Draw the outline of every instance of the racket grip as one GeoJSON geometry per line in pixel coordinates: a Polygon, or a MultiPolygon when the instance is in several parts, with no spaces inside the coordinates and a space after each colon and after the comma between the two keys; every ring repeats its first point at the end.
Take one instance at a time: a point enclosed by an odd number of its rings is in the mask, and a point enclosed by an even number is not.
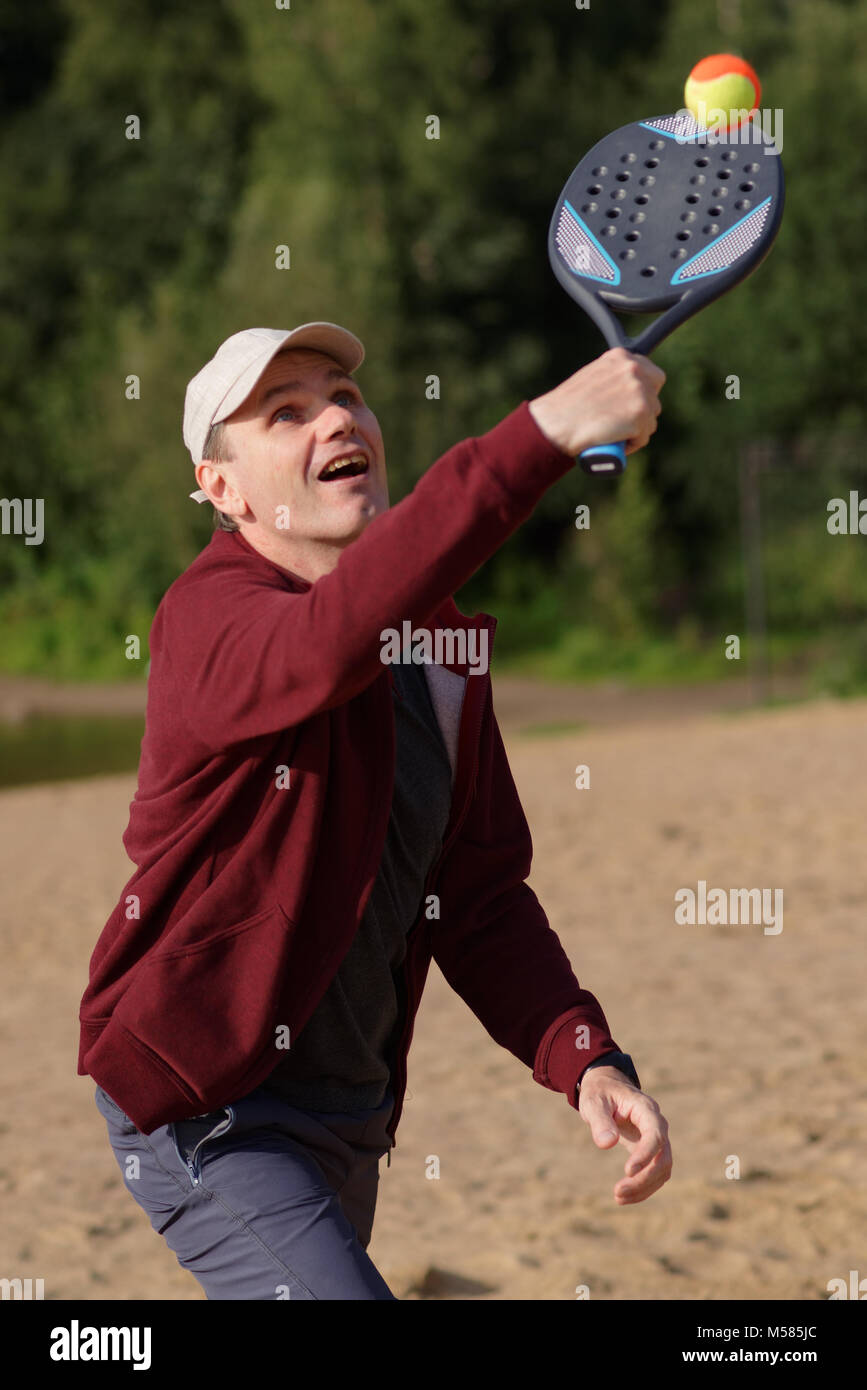
{"type": "Polygon", "coordinates": [[[622,474],[626,468],[625,441],[606,445],[592,446],[582,451],[578,456],[578,461],[585,472],[592,475],[605,473],[610,474],[622,474]]]}

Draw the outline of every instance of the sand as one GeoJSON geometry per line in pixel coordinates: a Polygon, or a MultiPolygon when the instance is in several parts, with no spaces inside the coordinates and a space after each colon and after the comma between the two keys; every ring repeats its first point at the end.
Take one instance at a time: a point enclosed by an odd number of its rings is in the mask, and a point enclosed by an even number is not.
{"type": "MultiPolygon", "coordinates": [[[[642,1204],[618,1208],[611,1194],[626,1152],[597,1150],[581,1117],[492,1039],[432,966],[409,1059],[409,1091],[390,1169],[383,1162],[371,1257],[400,1299],[571,1300],[582,1285],[597,1299],[824,1299],[829,1279],[867,1272],[864,1242],[867,1197],[862,1158],[867,1118],[863,1023],[867,702],[821,702],[747,713],[665,712],[541,737],[519,734],[540,706],[503,686],[504,739],[534,839],[533,886],[581,981],[600,998],[618,1044],[633,1055],[645,1090],[657,1100],[670,1125],[675,1168],[668,1184],[642,1204]],[[766,935],[761,925],[677,925],[674,893],[701,880],[711,887],[784,889],[783,931],[766,935]],[[591,788],[576,790],[574,768],[589,765],[591,788]],[[439,1156],[440,1178],[427,1178],[431,1154],[439,1156]]],[[[0,1185],[0,1276],[44,1278],[46,1299],[202,1299],[204,1295],[123,1188],[88,1078],[76,1077],[77,1009],[94,943],[131,870],[121,842],[136,777],[123,775],[13,789],[0,794],[2,925],[0,1185]]],[[[565,717],[587,718],[577,694],[565,717]]]]}

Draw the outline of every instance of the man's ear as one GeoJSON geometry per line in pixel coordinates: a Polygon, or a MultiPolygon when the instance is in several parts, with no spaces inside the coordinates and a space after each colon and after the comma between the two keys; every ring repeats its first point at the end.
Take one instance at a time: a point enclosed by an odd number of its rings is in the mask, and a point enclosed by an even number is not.
{"type": "Polygon", "coordinates": [[[219,492],[224,492],[226,481],[222,469],[219,464],[211,460],[203,459],[194,469],[195,474],[199,487],[208,494],[210,500],[216,505],[218,500],[213,494],[219,492]]]}

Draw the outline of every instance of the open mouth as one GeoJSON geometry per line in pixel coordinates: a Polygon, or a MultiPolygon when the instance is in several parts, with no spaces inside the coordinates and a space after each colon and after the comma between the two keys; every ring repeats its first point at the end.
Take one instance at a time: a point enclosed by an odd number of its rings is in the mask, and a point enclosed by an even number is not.
{"type": "Polygon", "coordinates": [[[318,480],[324,482],[344,480],[364,475],[369,471],[369,465],[366,457],[361,453],[331,461],[321,472],[318,480]]]}

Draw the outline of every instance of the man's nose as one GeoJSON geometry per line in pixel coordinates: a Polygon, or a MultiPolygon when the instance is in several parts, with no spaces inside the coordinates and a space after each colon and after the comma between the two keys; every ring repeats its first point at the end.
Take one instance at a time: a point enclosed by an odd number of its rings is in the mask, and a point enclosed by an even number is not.
{"type": "Polygon", "coordinates": [[[327,438],[336,433],[350,433],[354,431],[355,421],[352,411],[333,402],[328,402],[324,409],[320,413],[316,423],[318,431],[327,438]]]}

